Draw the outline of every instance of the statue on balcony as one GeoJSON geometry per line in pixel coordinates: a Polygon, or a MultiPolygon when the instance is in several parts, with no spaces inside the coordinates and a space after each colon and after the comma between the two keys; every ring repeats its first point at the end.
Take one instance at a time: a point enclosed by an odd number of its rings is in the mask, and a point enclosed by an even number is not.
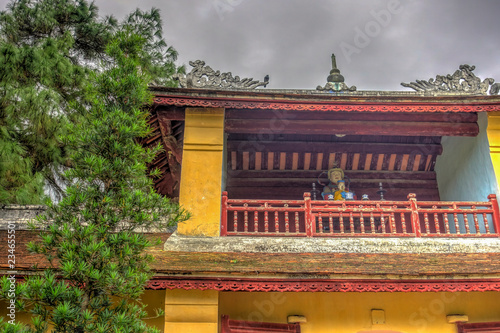
{"type": "MultiPolygon", "coordinates": [[[[338,186],[338,182],[344,179],[344,171],[340,168],[333,168],[328,170],[328,175],[329,183],[325,186],[324,186],[322,194],[323,199],[328,200],[333,200],[334,198],[335,192],[339,190],[338,186]]],[[[345,182],[344,184],[344,190],[345,188],[345,182]]]]}
{"type": "Polygon", "coordinates": [[[349,190],[349,181],[346,186],[344,171],[340,168],[336,167],[328,170],[328,177],[329,181],[328,185],[324,186],[323,191],[321,194],[324,200],[355,200],[356,198],[355,194],[349,190]]]}

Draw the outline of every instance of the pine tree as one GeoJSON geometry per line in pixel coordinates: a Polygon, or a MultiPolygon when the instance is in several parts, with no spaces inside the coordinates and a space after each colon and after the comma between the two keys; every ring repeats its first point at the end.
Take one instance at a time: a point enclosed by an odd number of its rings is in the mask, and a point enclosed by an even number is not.
{"type": "MultiPolygon", "coordinates": [[[[175,51],[165,46],[161,33],[161,21],[157,10],[146,12],[136,11],[119,24],[98,24],[95,18],[85,27],[101,38],[88,39],[107,46],[100,51],[87,40],[78,40],[79,29],[74,22],[58,30],[57,23],[51,26],[20,21],[12,31],[20,31],[30,24],[30,34],[14,36],[3,22],[12,22],[13,10],[33,12],[32,17],[45,15],[44,9],[52,19],[69,15],[75,7],[80,14],[97,13],[85,1],[57,0],[19,0],[10,5],[11,14],[2,13],[2,28],[1,63],[12,67],[11,74],[1,73],[0,100],[0,159],[7,156],[10,162],[0,165],[0,182],[6,174],[13,179],[0,184],[1,202],[35,202],[40,199],[45,175],[64,164],[67,183],[64,195],[59,203],[49,203],[47,211],[32,227],[41,231],[41,242],[29,243],[29,252],[45,255],[51,265],[42,275],[26,278],[25,282],[16,286],[17,311],[29,311],[32,315],[32,325],[12,325],[0,322],[0,332],[47,332],[50,324],[55,332],[156,332],[144,324],[145,310],[139,299],[152,275],[149,265],[153,258],[145,250],[153,244],[139,231],[148,230],[161,231],[189,217],[179,207],[154,192],[146,167],[160,148],[147,150],[137,142],[149,133],[147,105],[152,101],[148,83],[175,84],[168,75],[179,70],[173,63],[175,51]],[[58,5],[52,14],[48,4],[58,5]],[[26,42],[12,41],[6,37],[17,39],[24,38],[26,42]],[[42,63],[50,58],[52,63],[42,63]]],[[[0,297],[6,300],[10,283],[3,277],[0,297]]]]}
{"type": "MultiPolygon", "coordinates": [[[[34,227],[48,229],[41,243],[30,243],[29,250],[34,253],[44,254],[54,266],[42,276],[30,278],[18,287],[18,305],[21,310],[26,310],[28,306],[32,306],[33,319],[31,332],[45,332],[49,323],[57,332],[153,332],[157,330],[148,327],[140,320],[145,316],[144,307],[130,301],[138,300],[152,274],[148,265],[153,258],[144,251],[151,244],[143,234],[134,231],[153,228],[159,231],[187,217],[178,207],[153,191],[151,180],[146,173],[146,164],[154,158],[157,150],[146,150],[136,140],[148,134],[147,110],[143,107],[153,99],[146,83],[150,81],[149,74],[141,65],[145,50],[145,39],[126,26],[117,33],[107,49],[109,62],[103,70],[92,74],[86,89],[87,102],[86,107],[87,115],[80,123],[71,125],[65,143],[73,149],[71,159],[74,165],[65,175],[74,184],[67,188],[67,194],[58,205],[50,204],[47,212],[34,227]]],[[[4,278],[3,286],[8,288],[8,281],[4,278]]]]}

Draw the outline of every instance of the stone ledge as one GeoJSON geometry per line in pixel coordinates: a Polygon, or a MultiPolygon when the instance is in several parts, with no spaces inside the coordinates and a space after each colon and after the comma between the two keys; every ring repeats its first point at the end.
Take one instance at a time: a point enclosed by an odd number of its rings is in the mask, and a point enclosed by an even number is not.
{"type": "Polygon", "coordinates": [[[164,246],[164,251],[205,252],[238,252],[261,253],[388,253],[406,253],[410,254],[429,253],[500,253],[500,238],[455,238],[451,239],[425,238],[310,238],[275,237],[195,237],[180,235],[176,232],[169,237],[164,246]]]}
{"type": "Polygon", "coordinates": [[[6,230],[9,224],[15,224],[15,229],[20,230],[24,230],[28,229],[28,222],[34,220],[38,215],[46,211],[46,206],[40,205],[5,205],[0,207],[0,230],[6,230]]]}

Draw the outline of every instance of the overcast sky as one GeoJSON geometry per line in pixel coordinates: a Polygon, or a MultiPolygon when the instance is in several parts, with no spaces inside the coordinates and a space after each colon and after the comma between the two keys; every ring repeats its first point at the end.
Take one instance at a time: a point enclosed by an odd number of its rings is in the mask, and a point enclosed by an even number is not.
{"type": "MultiPolygon", "coordinates": [[[[423,0],[419,1],[393,0],[271,0],[95,0],[102,15],[112,14],[119,18],[138,7],[144,10],[155,7],[160,9],[164,23],[164,32],[167,42],[175,47],[179,53],[178,64],[185,64],[190,71],[189,60],[201,59],[214,69],[224,72],[230,71],[235,75],[263,80],[266,73],[270,75],[269,89],[315,89],[318,84],[324,86],[331,67],[331,52],[337,55],[337,64],[348,86],[356,85],[359,90],[409,90],[399,83],[434,77],[438,74],[452,74],[460,64],[476,65],[475,73],[482,79],[490,77],[500,82],[500,0],[423,0]]],[[[1,8],[5,8],[7,0],[0,0],[1,8]]]]}

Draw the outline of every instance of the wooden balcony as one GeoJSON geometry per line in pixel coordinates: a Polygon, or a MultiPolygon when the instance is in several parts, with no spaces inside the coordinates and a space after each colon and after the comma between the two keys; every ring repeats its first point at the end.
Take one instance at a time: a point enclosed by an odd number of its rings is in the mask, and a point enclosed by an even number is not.
{"type": "Polygon", "coordinates": [[[257,236],[302,237],[461,237],[500,237],[500,216],[496,195],[492,194],[488,196],[488,202],[417,201],[415,194],[408,194],[408,201],[323,201],[311,200],[310,193],[304,193],[304,200],[259,200],[229,199],[226,192],[222,192],[221,236],[257,236]]]}

